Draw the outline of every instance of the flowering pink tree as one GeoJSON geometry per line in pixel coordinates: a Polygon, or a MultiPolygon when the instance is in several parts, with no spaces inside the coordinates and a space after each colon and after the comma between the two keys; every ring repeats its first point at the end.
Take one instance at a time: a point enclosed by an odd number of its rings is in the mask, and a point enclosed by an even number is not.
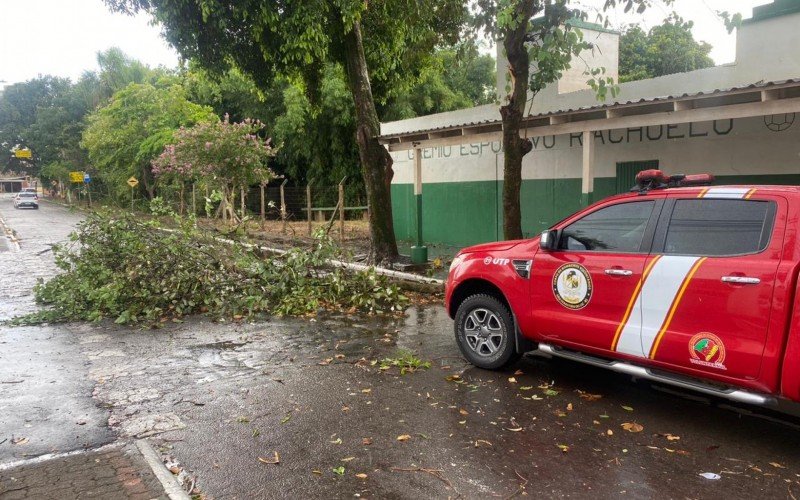
{"type": "MultiPolygon", "coordinates": [[[[166,146],[163,152],[152,163],[152,170],[155,176],[183,182],[188,181],[203,183],[210,187],[222,188],[222,209],[224,214],[231,205],[231,194],[235,192],[235,187],[244,188],[254,184],[265,183],[276,176],[267,166],[267,159],[274,155],[269,139],[263,140],[256,134],[264,127],[260,121],[247,119],[239,123],[230,123],[227,114],[224,120],[210,123],[200,123],[190,128],[180,128],[174,135],[174,143],[166,146]]],[[[235,215],[230,211],[233,220],[235,215]]]]}

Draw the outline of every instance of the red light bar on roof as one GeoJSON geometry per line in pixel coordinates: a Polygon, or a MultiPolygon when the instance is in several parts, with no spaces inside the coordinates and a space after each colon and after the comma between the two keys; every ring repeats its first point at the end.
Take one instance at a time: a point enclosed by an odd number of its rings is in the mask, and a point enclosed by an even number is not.
{"type": "Polygon", "coordinates": [[[638,172],[636,178],[636,184],[630,191],[636,191],[645,192],[652,189],[661,189],[673,187],[708,185],[714,181],[714,176],[711,174],[694,174],[690,175],[678,174],[670,176],[666,176],[661,170],[655,169],[651,169],[638,172]]]}

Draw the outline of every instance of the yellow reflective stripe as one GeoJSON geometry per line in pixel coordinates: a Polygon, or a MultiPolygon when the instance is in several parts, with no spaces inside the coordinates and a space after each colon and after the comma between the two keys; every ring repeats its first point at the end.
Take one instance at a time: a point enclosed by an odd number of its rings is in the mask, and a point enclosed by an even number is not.
{"type": "Polygon", "coordinates": [[[655,264],[661,256],[659,255],[654,258],[651,261],[646,267],[640,279],[637,284],[628,304],[622,320],[618,326],[613,339],[611,349],[612,351],[616,350],[620,336],[631,315],[632,309],[639,295],[644,282],[655,264]]]}
{"type": "Polygon", "coordinates": [[[701,265],[707,258],[703,257],[696,262],[687,275],[684,280],[679,291],[674,300],[667,316],[654,342],[649,354],[649,359],[654,359],[662,338],[669,327],[685,291],[694,275],[701,265]]]}
{"type": "Polygon", "coordinates": [[[745,196],[744,199],[750,199],[751,196],[756,192],[756,188],[753,188],[749,190],[745,196]]]}
{"type": "Polygon", "coordinates": [[[699,194],[698,194],[697,198],[702,198],[708,192],[710,188],[703,188],[699,194]]]}

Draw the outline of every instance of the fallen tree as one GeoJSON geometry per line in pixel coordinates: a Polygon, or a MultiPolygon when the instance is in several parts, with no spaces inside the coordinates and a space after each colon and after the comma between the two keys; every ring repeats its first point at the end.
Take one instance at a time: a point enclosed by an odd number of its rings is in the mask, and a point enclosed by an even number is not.
{"type": "Polygon", "coordinates": [[[326,264],[339,253],[330,238],[319,236],[312,250],[292,249],[279,257],[271,258],[260,255],[257,249],[223,243],[213,236],[197,229],[191,220],[177,219],[178,228],[166,233],[157,220],[141,221],[131,214],[91,213],[71,236],[69,243],[54,247],[56,262],[62,272],[46,282],[40,282],[35,289],[36,300],[47,309],[13,320],[19,324],[80,320],[96,321],[110,318],[121,324],[141,322],[152,326],[188,315],[202,313],[217,319],[242,319],[261,314],[286,315],[313,315],[320,309],[359,311],[372,314],[400,312],[408,302],[396,285],[371,270],[352,272],[326,264]]]}

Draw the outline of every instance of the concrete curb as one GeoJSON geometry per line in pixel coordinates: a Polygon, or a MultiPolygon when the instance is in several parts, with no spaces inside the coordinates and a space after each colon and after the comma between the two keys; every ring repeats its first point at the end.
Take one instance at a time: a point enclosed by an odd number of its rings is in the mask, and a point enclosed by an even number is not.
{"type": "Polygon", "coordinates": [[[124,443],[117,441],[89,450],[83,448],[67,452],[45,454],[30,458],[0,464],[0,472],[23,466],[39,464],[47,461],[61,459],[83,454],[94,452],[100,452],[124,446],[124,443]]]}
{"type": "Polygon", "coordinates": [[[159,455],[145,439],[135,440],[136,446],[155,475],[164,488],[166,494],[172,500],[191,500],[189,494],[182,489],[180,485],[172,474],[164,465],[159,455]]]}
{"type": "Polygon", "coordinates": [[[20,246],[19,241],[14,234],[13,230],[7,225],[1,214],[0,217],[0,230],[5,236],[8,242],[9,250],[16,251],[20,251],[20,246]]]}

